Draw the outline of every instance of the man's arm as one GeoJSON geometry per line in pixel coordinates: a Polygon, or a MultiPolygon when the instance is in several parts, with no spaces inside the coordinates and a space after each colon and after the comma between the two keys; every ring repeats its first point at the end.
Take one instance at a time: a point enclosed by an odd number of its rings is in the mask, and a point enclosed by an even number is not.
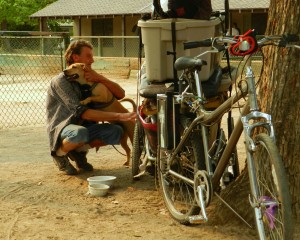
{"type": "Polygon", "coordinates": [[[87,81],[94,82],[98,82],[104,84],[111,92],[117,99],[121,99],[125,97],[125,90],[118,84],[112,81],[100,74],[93,70],[89,71],[86,71],[85,73],[85,77],[87,81]]]}
{"type": "MultiPolygon", "coordinates": [[[[133,121],[136,117],[136,113],[124,113],[106,112],[98,110],[90,109],[86,106],[80,104],[80,91],[78,85],[72,83],[66,80],[62,73],[57,78],[51,81],[51,95],[56,99],[55,103],[63,107],[63,111],[59,112],[61,119],[66,119],[71,114],[78,119],[81,118],[85,120],[89,120],[97,122],[104,121],[133,121]]],[[[57,112],[57,105],[51,105],[51,110],[57,112]]]]}
{"type": "Polygon", "coordinates": [[[85,111],[81,116],[82,119],[87,120],[98,122],[103,121],[134,121],[136,117],[136,113],[134,112],[125,113],[107,112],[101,111],[99,110],[89,109],[85,111]]]}

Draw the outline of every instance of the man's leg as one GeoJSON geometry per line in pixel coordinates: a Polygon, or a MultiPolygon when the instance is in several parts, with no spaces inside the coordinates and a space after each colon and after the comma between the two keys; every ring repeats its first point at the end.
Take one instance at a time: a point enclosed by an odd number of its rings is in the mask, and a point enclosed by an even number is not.
{"type": "Polygon", "coordinates": [[[64,149],[67,154],[67,155],[71,160],[75,161],[77,167],[80,169],[87,171],[93,171],[93,166],[89,163],[88,163],[86,158],[87,150],[91,147],[85,147],[85,151],[83,152],[76,152],[75,150],[79,148],[82,149],[82,148],[89,140],[89,132],[87,128],[83,126],[74,125],[70,125],[63,129],[63,130],[61,135],[63,139],[62,149],[64,149]]]}
{"type": "Polygon", "coordinates": [[[101,124],[96,124],[95,123],[86,125],[85,126],[88,132],[89,139],[87,140],[88,144],[86,144],[68,153],[68,157],[72,160],[76,162],[78,168],[79,168],[83,169],[87,171],[91,171],[93,170],[93,166],[87,162],[86,153],[87,155],[87,150],[88,148],[99,147],[104,145],[108,145],[119,144],[121,137],[123,133],[123,130],[121,126],[112,124],[105,123],[101,124]]]}
{"type": "MultiPolygon", "coordinates": [[[[88,130],[84,127],[77,125],[70,124],[64,128],[61,134],[62,143],[61,147],[57,150],[56,155],[53,156],[53,159],[56,164],[59,168],[59,170],[63,171],[68,175],[75,175],[78,173],[77,171],[72,165],[69,161],[67,154],[71,151],[81,146],[86,142],[88,141],[88,130]]],[[[89,170],[93,170],[93,167],[89,164],[87,163],[85,167],[89,170]]],[[[77,162],[76,163],[78,166],[77,162]]]]}
{"type": "Polygon", "coordinates": [[[99,141],[100,145],[115,145],[120,144],[120,140],[123,134],[123,128],[119,125],[107,123],[104,123],[100,124],[95,124],[88,126],[87,127],[89,134],[89,143],[94,147],[98,146],[93,144],[99,141]]]}

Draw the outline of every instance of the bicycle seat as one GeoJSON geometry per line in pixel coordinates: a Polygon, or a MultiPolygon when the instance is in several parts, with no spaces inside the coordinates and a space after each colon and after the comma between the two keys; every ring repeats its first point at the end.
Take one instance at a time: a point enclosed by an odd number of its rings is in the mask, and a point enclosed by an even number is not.
{"type": "Polygon", "coordinates": [[[156,98],[156,95],[159,94],[164,94],[168,91],[173,91],[174,89],[174,87],[171,81],[166,81],[159,83],[155,82],[155,83],[148,81],[148,80],[145,73],[142,77],[141,82],[139,89],[139,95],[145,98],[156,98]]]}
{"type": "Polygon", "coordinates": [[[140,96],[144,97],[145,98],[156,98],[156,95],[159,94],[164,94],[168,91],[174,91],[174,89],[173,85],[168,87],[165,83],[152,83],[140,89],[139,92],[140,96]]]}
{"type": "Polygon", "coordinates": [[[183,56],[183,57],[178,58],[175,62],[174,66],[176,70],[180,70],[189,69],[197,68],[202,69],[200,68],[204,65],[207,65],[207,62],[204,60],[198,59],[191,57],[187,56],[183,56]]]}

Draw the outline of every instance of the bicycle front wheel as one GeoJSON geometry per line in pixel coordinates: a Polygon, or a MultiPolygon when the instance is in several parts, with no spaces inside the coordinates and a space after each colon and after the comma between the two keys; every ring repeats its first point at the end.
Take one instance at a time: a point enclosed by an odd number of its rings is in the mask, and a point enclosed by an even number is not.
{"type": "Polygon", "coordinates": [[[293,229],[292,218],[291,203],[289,195],[289,190],[283,164],[277,148],[274,142],[267,134],[262,133],[257,135],[255,140],[257,147],[256,151],[251,154],[254,166],[253,178],[250,177],[250,184],[252,184],[252,192],[253,196],[252,203],[254,203],[255,219],[260,239],[285,240],[292,239],[293,229]]]}

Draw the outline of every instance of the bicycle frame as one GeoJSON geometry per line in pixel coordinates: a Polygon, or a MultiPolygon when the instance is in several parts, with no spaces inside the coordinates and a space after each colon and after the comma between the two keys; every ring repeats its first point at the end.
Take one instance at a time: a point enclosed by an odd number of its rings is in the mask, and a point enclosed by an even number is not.
{"type": "MultiPolygon", "coordinates": [[[[184,146],[185,142],[197,125],[201,124],[201,128],[206,133],[207,131],[206,127],[202,125],[203,124],[209,124],[213,122],[217,119],[222,115],[231,109],[231,106],[243,97],[243,93],[239,91],[238,93],[229,98],[222,104],[218,108],[211,112],[206,112],[202,111],[200,115],[192,121],[191,125],[187,128],[185,132],[182,136],[181,140],[177,146],[172,152],[170,160],[170,164],[175,157],[180,151],[180,149],[184,146]]],[[[206,154],[206,163],[207,169],[209,176],[212,176],[213,189],[215,189],[218,185],[225,168],[229,161],[230,156],[240,137],[243,129],[242,122],[239,120],[234,128],[232,133],[217,166],[217,167],[212,175],[212,168],[210,162],[206,154]]],[[[203,134],[204,152],[207,153],[208,151],[208,138],[206,134],[203,134]]],[[[249,109],[248,104],[246,104],[242,113],[244,115],[248,113],[249,109]]],[[[172,174],[172,171],[169,173],[172,174]]],[[[185,180],[184,178],[181,179],[185,180]]]]}
{"type": "MultiPolygon", "coordinates": [[[[251,67],[247,66],[246,78],[247,80],[247,87],[245,87],[229,98],[215,110],[211,112],[208,112],[202,109],[198,114],[198,115],[192,122],[181,137],[181,140],[177,146],[172,152],[169,162],[171,164],[176,155],[180,152],[180,150],[184,145],[186,140],[198,124],[201,125],[202,134],[205,156],[205,160],[208,174],[212,179],[213,189],[217,189],[219,185],[220,180],[229,161],[232,153],[239,140],[244,128],[247,148],[251,151],[255,151],[255,146],[253,141],[251,138],[251,134],[256,127],[264,127],[268,129],[271,137],[274,138],[274,132],[270,115],[258,111],[258,105],[256,97],[255,84],[255,79],[251,67]],[[231,109],[232,105],[245,96],[245,92],[247,92],[248,99],[245,104],[237,122],[229,138],[215,170],[213,171],[211,162],[208,155],[209,148],[208,143],[208,128],[204,125],[209,125],[222,116],[231,109]],[[264,118],[267,122],[260,122],[250,125],[248,122],[252,119],[260,119],[264,118]]],[[[171,170],[168,172],[192,184],[193,182],[183,176],[180,176],[171,170]]],[[[199,72],[195,70],[194,75],[196,83],[200,81],[198,76],[199,72]]],[[[197,88],[197,93],[202,96],[200,84],[196,84],[197,88]]],[[[249,173],[252,175],[250,170],[249,173]]]]}

